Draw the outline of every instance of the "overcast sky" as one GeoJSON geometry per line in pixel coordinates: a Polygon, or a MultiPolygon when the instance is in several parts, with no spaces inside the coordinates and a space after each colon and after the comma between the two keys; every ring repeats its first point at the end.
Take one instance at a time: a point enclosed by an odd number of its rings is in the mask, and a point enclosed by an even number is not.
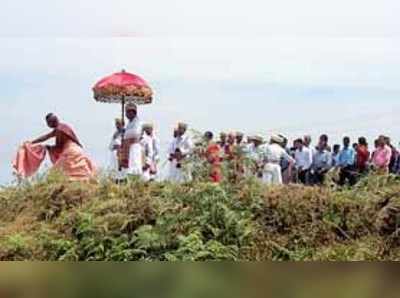
{"type": "Polygon", "coordinates": [[[308,132],[316,136],[324,131],[330,133],[335,142],[346,133],[354,137],[362,134],[372,138],[383,130],[399,140],[400,132],[396,123],[400,110],[400,19],[395,15],[400,9],[400,1],[342,0],[331,1],[313,0],[291,1],[228,1],[224,0],[182,1],[146,1],[60,0],[16,1],[2,0],[0,14],[0,75],[1,85],[0,106],[2,113],[0,135],[0,184],[10,180],[10,161],[19,143],[47,131],[42,117],[49,111],[54,111],[75,127],[89,153],[99,165],[104,165],[107,154],[106,149],[112,129],[112,119],[119,114],[119,106],[96,103],[92,98],[91,87],[100,78],[123,68],[143,76],[152,86],[156,94],[153,106],[140,108],[142,119],[154,121],[165,148],[173,125],[179,120],[186,120],[199,130],[208,129],[219,130],[240,129],[250,133],[283,132],[293,137],[308,132]]]}
{"type": "Polygon", "coordinates": [[[392,37],[399,36],[400,30],[398,14],[400,3],[396,0],[304,0],[298,1],[288,0],[270,1],[248,0],[244,1],[226,0],[170,0],[166,1],[154,0],[139,1],[135,0],[39,0],[35,1],[25,0],[2,0],[2,8],[0,14],[2,25],[0,31],[3,35],[49,35],[53,36],[68,35],[73,36],[148,35],[152,34],[163,35],[178,35],[183,34],[191,36],[195,34],[208,35],[268,35],[311,36],[392,37]]]}

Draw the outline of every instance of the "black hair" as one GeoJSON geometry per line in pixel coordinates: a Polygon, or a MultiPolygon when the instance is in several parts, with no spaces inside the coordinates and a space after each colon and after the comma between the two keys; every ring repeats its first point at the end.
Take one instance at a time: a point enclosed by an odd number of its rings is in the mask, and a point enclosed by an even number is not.
{"type": "Polygon", "coordinates": [[[211,139],[213,139],[213,133],[210,131],[206,131],[204,135],[208,138],[211,139]]]}
{"type": "Polygon", "coordinates": [[[341,146],[339,144],[335,144],[333,147],[333,151],[339,150],[341,146]]]}
{"type": "Polygon", "coordinates": [[[302,139],[300,138],[299,138],[295,140],[294,143],[298,143],[303,144],[304,143],[302,139]]]}
{"type": "Polygon", "coordinates": [[[367,141],[365,137],[361,137],[358,139],[358,143],[361,145],[365,145],[366,146],[367,145],[367,141]]]}
{"type": "Polygon", "coordinates": [[[326,142],[328,142],[328,135],[327,134],[323,134],[320,136],[320,140],[322,140],[326,142]]]}
{"type": "Polygon", "coordinates": [[[48,120],[52,117],[56,115],[53,113],[48,113],[45,118],[47,120],[48,120]]]}

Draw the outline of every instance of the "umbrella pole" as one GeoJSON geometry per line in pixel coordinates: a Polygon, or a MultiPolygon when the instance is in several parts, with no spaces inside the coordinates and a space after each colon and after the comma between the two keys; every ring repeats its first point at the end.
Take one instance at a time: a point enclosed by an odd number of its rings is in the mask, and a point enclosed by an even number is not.
{"type": "MultiPolygon", "coordinates": [[[[122,95],[121,106],[121,117],[123,128],[121,138],[121,146],[122,148],[124,143],[125,125],[124,113],[125,109],[125,97],[126,96],[122,95]]],[[[122,170],[121,157],[119,159],[119,171],[121,171],[122,170]]],[[[123,150],[123,148],[120,149],[123,150]]]]}
{"type": "Polygon", "coordinates": [[[121,118],[123,126],[125,126],[124,114],[125,106],[125,97],[123,94],[122,98],[122,102],[121,100],[122,105],[121,114],[121,118]]]}

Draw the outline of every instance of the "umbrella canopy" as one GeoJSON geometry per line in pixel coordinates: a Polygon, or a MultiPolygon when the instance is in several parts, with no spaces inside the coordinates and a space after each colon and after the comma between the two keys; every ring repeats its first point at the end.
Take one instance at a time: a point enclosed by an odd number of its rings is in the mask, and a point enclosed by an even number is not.
{"type": "Polygon", "coordinates": [[[153,94],[152,90],[145,80],[134,74],[123,71],[113,74],[102,79],[93,87],[94,97],[96,101],[114,103],[125,103],[132,102],[136,104],[151,104],[153,94]]]}

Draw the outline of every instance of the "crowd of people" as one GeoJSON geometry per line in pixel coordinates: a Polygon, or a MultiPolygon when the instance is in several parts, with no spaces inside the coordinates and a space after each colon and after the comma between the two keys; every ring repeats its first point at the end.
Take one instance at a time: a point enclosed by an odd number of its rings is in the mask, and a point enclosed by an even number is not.
{"type": "MultiPolygon", "coordinates": [[[[179,122],[171,135],[172,139],[168,148],[167,157],[168,169],[164,179],[178,183],[186,182],[195,179],[191,162],[194,156],[196,161],[206,166],[208,170],[207,178],[210,182],[219,183],[226,179],[233,182],[246,177],[255,177],[267,185],[298,183],[309,185],[319,185],[323,184],[329,172],[334,171],[338,174],[336,181],[339,185],[354,185],[363,176],[372,171],[382,174],[400,173],[400,155],[387,136],[379,136],[374,143],[374,148],[370,148],[365,137],[360,137],[357,142],[352,144],[350,137],[344,137],[342,144],[330,145],[328,135],[322,134],[314,146],[311,137],[307,135],[296,139],[289,146],[289,139],[283,135],[272,135],[267,141],[260,135],[245,136],[242,132],[220,133],[218,138],[210,131],[205,132],[200,139],[193,138],[188,132],[188,124],[179,122]]],[[[126,124],[124,119],[115,119],[115,130],[109,146],[111,157],[109,168],[112,178],[119,182],[124,181],[130,176],[139,177],[145,181],[160,180],[160,143],[154,132],[153,124],[141,122],[136,104],[128,103],[125,108],[126,124]]],[[[55,114],[47,114],[46,120],[51,132],[30,142],[26,142],[18,153],[14,167],[20,173],[33,173],[39,166],[47,149],[53,164],[74,180],[87,180],[96,175],[95,166],[84,153],[80,142],[71,127],[61,122],[55,114]],[[55,137],[55,146],[41,146],[40,144],[55,137]]]]}
{"type": "MultiPolygon", "coordinates": [[[[343,137],[343,144],[336,144],[331,147],[328,135],[324,134],[320,136],[316,146],[312,145],[312,139],[308,135],[294,140],[292,146],[289,146],[289,139],[282,135],[272,135],[267,143],[261,135],[247,136],[240,132],[220,133],[218,140],[211,131],[205,132],[201,140],[195,140],[188,134],[188,123],[179,123],[174,130],[168,150],[168,167],[166,179],[173,182],[185,182],[193,179],[192,166],[188,161],[194,156],[198,157],[208,165],[210,182],[220,183],[223,179],[235,180],[245,177],[253,176],[259,178],[264,184],[277,184],[300,183],[307,185],[320,185],[324,183],[327,173],[331,171],[337,171],[338,175],[336,182],[340,185],[354,185],[359,179],[370,171],[375,171],[381,174],[400,173],[400,155],[387,136],[379,136],[374,143],[374,147],[371,151],[365,137],[360,137],[357,143],[352,144],[349,137],[343,137]],[[229,171],[222,171],[225,167],[229,171]]],[[[116,130],[111,143],[112,162],[117,179],[123,179],[128,175],[141,176],[145,181],[154,180],[159,174],[160,148],[158,139],[154,136],[154,130],[151,124],[141,124],[137,112],[137,107],[133,104],[126,106],[126,115],[129,122],[125,128],[121,126],[121,119],[116,119],[116,130]],[[123,150],[123,143],[130,143],[130,150],[123,150]],[[130,160],[121,168],[121,161],[126,161],[130,160]]]]}

